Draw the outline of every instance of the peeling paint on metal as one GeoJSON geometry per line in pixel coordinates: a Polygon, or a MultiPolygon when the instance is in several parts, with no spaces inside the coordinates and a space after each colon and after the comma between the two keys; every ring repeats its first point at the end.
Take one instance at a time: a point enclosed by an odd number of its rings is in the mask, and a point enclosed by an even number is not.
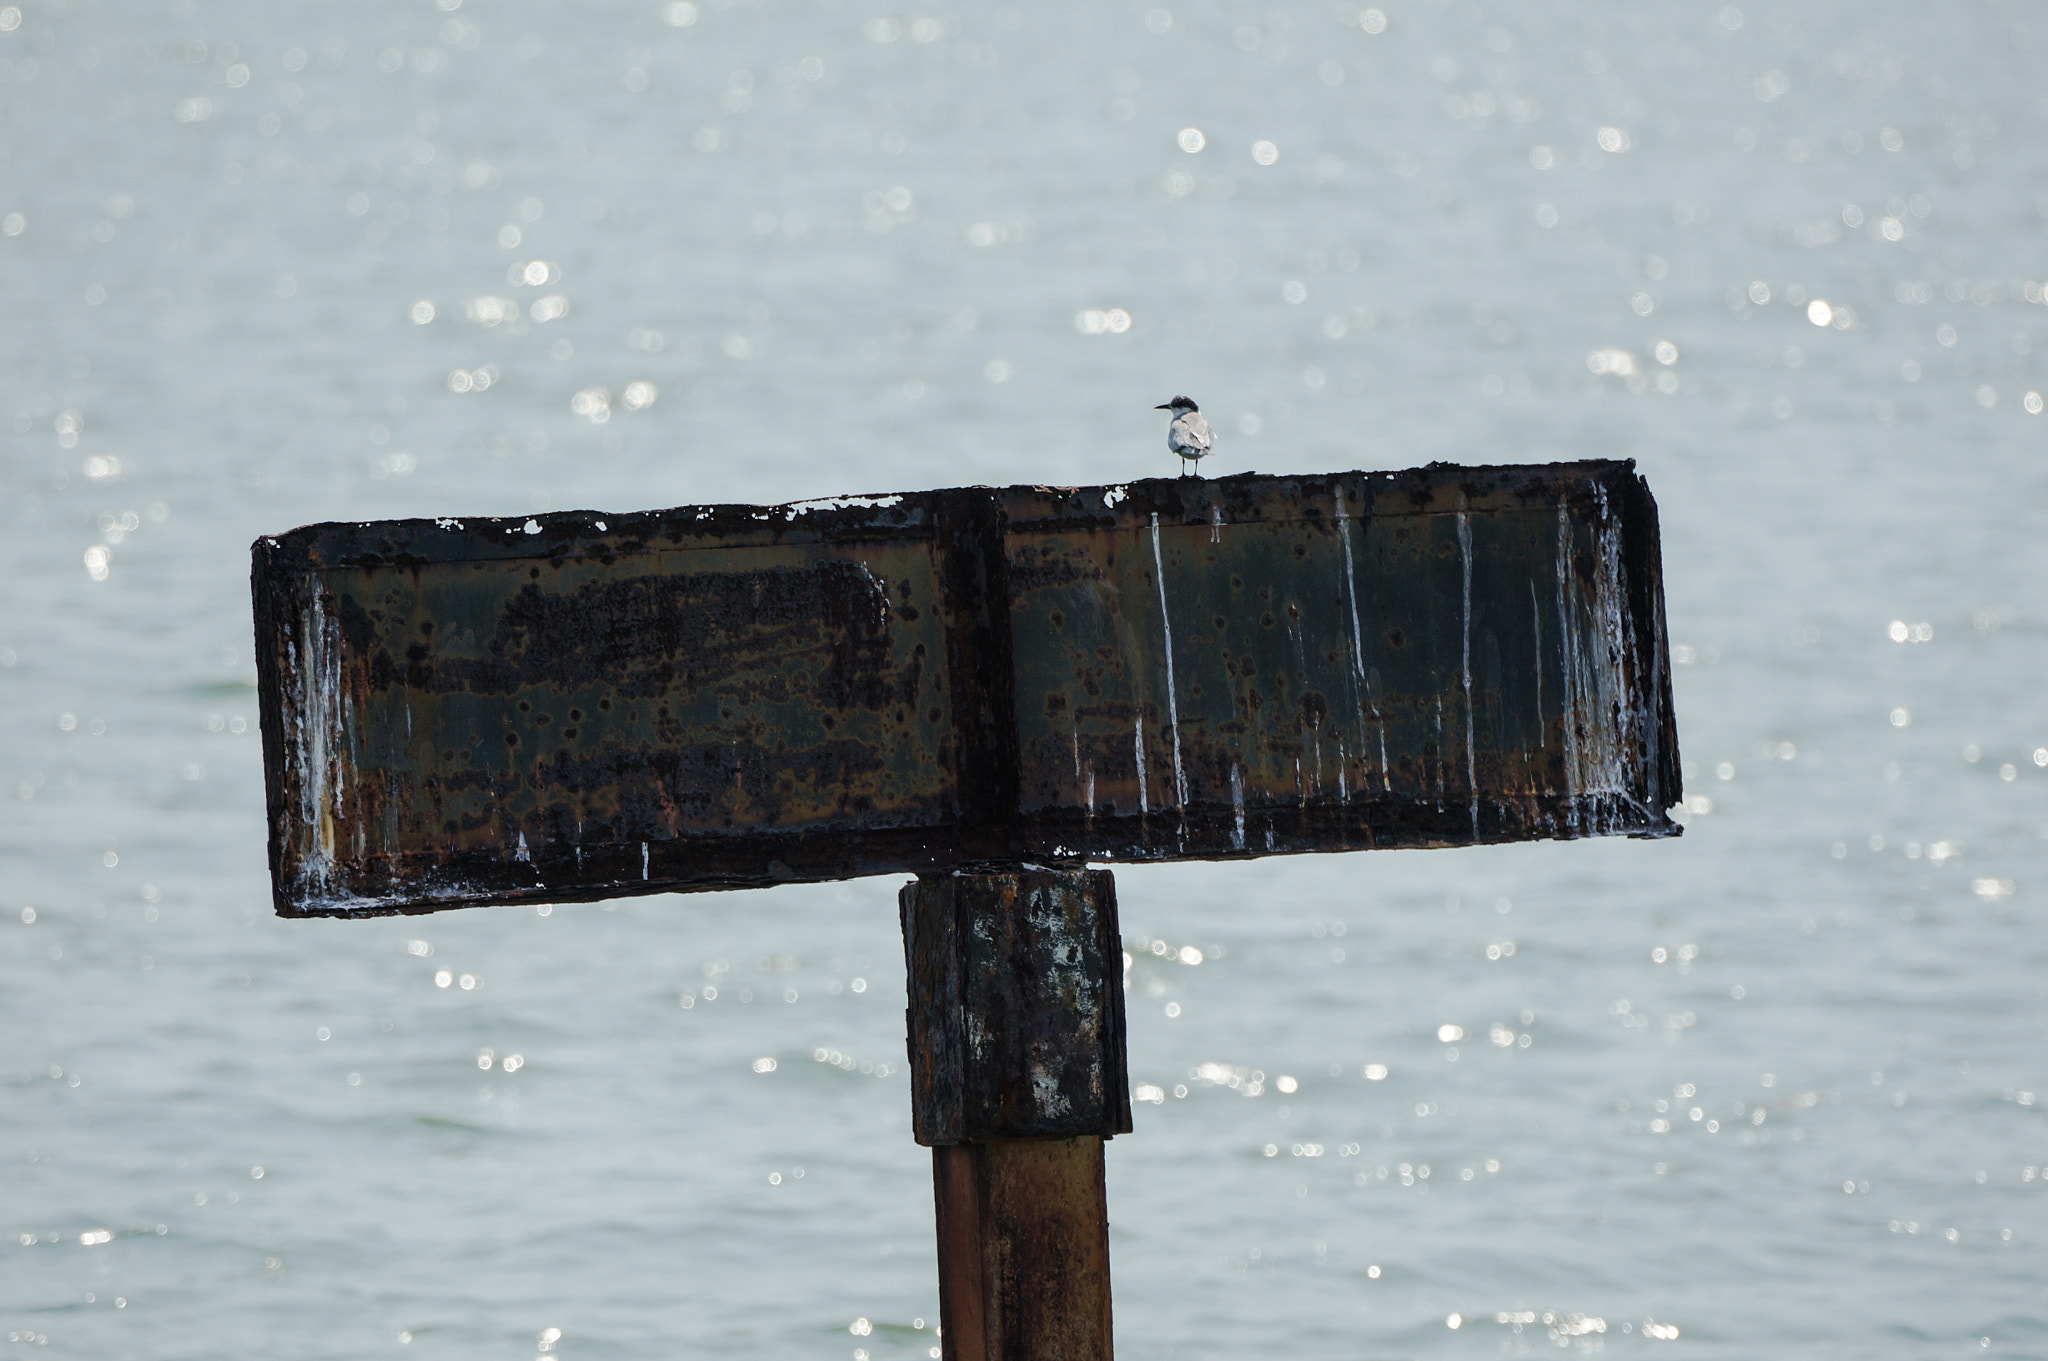
{"type": "Polygon", "coordinates": [[[1136,766],[1138,803],[1141,815],[1149,813],[1148,784],[1143,727],[1143,717],[1141,713],[1134,721],[1134,747],[1136,766]]]}
{"type": "Polygon", "coordinates": [[[1240,851],[1244,848],[1245,818],[1243,784],[1241,767],[1233,762],[1230,771],[1233,815],[1232,848],[1240,851]]]}
{"type": "Polygon", "coordinates": [[[864,509],[872,510],[887,509],[901,504],[905,498],[901,495],[885,495],[828,497],[792,503],[783,509],[787,512],[799,514],[809,511],[827,510],[864,509]]]}
{"type": "Polygon", "coordinates": [[[905,886],[899,896],[906,956],[913,1127],[920,1144],[1124,1134],[1131,1126],[1124,1035],[1120,942],[1110,873],[1026,864],[931,874],[905,886]]]}

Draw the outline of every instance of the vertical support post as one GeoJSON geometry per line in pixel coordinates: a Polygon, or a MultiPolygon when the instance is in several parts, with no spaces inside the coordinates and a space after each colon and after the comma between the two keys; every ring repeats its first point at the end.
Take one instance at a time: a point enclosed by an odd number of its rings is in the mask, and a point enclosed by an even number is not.
{"type": "Polygon", "coordinates": [[[1132,1129],[1124,1038],[1121,953],[1112,876],[1105,871],[1005,866],[922,877],[900,893],[909,986],[908,1032],[915,1136],[933,1152],[944,1361],[1111,1361],[1112,1343],[1103,1140],[1132,1129]]]}

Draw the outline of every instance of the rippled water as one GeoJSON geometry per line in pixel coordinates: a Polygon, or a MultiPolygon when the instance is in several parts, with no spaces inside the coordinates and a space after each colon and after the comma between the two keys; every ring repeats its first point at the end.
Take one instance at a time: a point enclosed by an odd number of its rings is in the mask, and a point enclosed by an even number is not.
{"type": "Polygon", "coordinates": [[[1690,808],[1686,838],[1120,870],[1139,1119],[1109,1152],[1119,1350],[1128,1357],[1457,1357],[1568,1347],[1752,1357],[2044,1355],[2048,828],[2042,375],[2048,23],[2033,5],[1398,5],[1041,6],[899,14],[836,4],[73,4],[0,6],[0,1193],[0,1330],[9,1356],[926,1356],[936,1309],[927,1154],[909,1138],[893,882],[370,922],[281,923],[268,914],[245,571],[251,538],[317,519],[746,501],[984,481],[1098,482],[1171,471],[1156,403],[1185,390],[1216,420],[1218,472],[1632,455],[1660,497],[1690,808]]]}

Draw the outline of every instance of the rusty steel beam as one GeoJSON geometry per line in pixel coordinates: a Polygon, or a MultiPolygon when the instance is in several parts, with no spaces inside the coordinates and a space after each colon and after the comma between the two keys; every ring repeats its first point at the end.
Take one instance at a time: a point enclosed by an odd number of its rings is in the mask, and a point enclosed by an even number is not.
{"type": "Polygon", "coordinates": [[[900,895],[907,973],[907,1016],[914,1134],[933,1149],[943,1355],[951,1361],[1107,1361],[1111,1354],[1111,1308],[1103,1140],[1132,1129],[1124,1033],[1121,948],[1111,872],[1010,865],[927,875],[905,886],[900,895]]]}
{"type": "Polygon", "coordinates": [[[793,505],[312,526],[255,543],[253,572],[274,900],[284,915],[371,915],[503,902],[576,900],[942,869],[966,860],[1141,861],[1604,835],[1675,836],[1665,810],[1680,800],[1655,503],[1628,462],[1158,481],[1103,488],[968,489],[793,505]]]}
{"type": "Polygon", "coordinates": [[[933,1148],[941,1315],[940,1345],[944,1361],[1110,1361],[1113,1351],[1103,1140],[1089,1134],[1068,1139],[963,1144],[933,1148]]]}

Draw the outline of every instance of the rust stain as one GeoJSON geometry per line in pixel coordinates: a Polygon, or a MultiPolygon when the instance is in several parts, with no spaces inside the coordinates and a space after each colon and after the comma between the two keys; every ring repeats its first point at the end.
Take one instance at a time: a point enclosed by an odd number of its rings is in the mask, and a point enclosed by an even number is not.
{"type": "Polygon", "coordinates": [[[1068,1139],[955,1145],[933,1149],[942,1331],[940,1342],[944,1361],[1110,1361],[1113,1351],[1107,1208],[1102,1140],[1091,1135],[1068,1139]]]}
{"type": "Polygon", "coordinates": [[[937,870],[968,860],[1134,861],[1618,834],[1676,835],[1664,811],[1680,799],[1654,500],[1626,462],[1299,477],[1159,480],[1112,488],[968,489],[788,506],[313,526],[255,544],[254,581],[275,902],[288,915],[360,915],[937,870]]]}
{"type": "Polygon", "coordinates": [[[1121,946],[1111,872],[1013,866],[921,876],[899,894],[907,969],[909,1050],[914,1135],[923,1144],[1118,1134],[1132,1129],[1124,1037],[1121,946]]]}

